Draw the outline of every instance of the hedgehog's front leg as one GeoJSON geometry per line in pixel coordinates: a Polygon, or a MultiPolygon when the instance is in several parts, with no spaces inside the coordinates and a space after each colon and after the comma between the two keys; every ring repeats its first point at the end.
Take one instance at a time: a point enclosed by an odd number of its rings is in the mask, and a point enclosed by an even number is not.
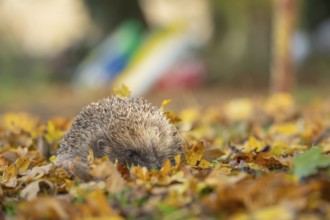
{"type": "Polygon", "coordinates": [[[68,160],[63,160],[59,163],[56,163],[56,166],[61,167],[63,168],[66,173],[72,176],[72,175],[84,181],[90,181],[92,178],[89,167],[84,163],[81,162],[74,159],[66,159],[68,160]]]}

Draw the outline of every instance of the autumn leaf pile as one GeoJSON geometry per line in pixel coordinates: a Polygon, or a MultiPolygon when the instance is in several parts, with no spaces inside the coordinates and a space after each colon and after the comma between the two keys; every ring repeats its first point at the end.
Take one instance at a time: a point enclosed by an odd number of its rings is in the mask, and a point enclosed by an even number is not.
{"type": "Polygon", "coordinates": [[[253,219],[330,219],[330,120],[330,103],[320,100],[301,105],[296,103],[293,97],[287,94],[278,94],[264,99],[234,99],[226,101],[222,105],[205,108],[191,107],[175,114],[167,110],[168,100],[163,103],[162,107],[170,121],[178,126],[182,135],[186,141],[185,158],[175,157],[176,165],[172,165],[167,161],[160,170],[148,170],[143,167],[134,166],[128,168],[121,165],[111,163],[107,158],[96,159],[91,152],[88,159],[93,181],[84,182],[76,178],[68,176],[62,169],[54,166],[55,154],[63,135],[70,125],[71,119],[53,118],[45,122],[34,116],[23,113],[10,113],[0,116],[0,219],[172,219],[230,219],[234,220],[253,219]]]}

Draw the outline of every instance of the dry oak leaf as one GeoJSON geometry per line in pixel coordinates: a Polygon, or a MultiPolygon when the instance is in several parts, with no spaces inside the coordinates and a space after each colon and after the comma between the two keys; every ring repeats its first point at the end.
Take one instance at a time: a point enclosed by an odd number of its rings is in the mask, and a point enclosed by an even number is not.
{"type": "Polygon", "coordinates": [[[45,164],[47,165],[33,167],[32,169],[28,170],[24,173],[22,173],[22,177],[18,179],[21,181],[25,181],[23,182],[39,179],[48,174],[54,168],[54,164],[50,163],[49,164],[45,164]]]}
{"type": "Polygon", "coordinates": [[[4,170],[3,175],[2,182],[5,186],[10,187],[16,187],[17,185],[17,173],[16,169],[15,164],[11,164],[4,170]]]}
{"type": "Polygon", "coordinates": [[[186,151],[185,158],[186,161],[188,165],[193,166],[197,165],[197,163],[201,161],[205,151],[205,149],[204,145],[202,141],[200,141],[188,147],[186,151]]]}
{"type": "Polygon", "coordinates": [[[63,204],[57,199],[53,197],[37,197],[37,198],[30,200],[32,201],[23,202],[18,205],[18,216],[23,218],[17,218],[20,219],[54,219],[69,220],[70,216],[69,215],[65,209],[64,204],[63,204]]]}
{"type": "Polygon", "coordinates": [[[101,190],[96,190],[92,192],[85,196],[85,198],[89,208],[93,211],[92,212],[95,216],[106,217],[110,217],[113,219],[122,219],[111,207],[108,202],[104,194],[101,190]]]}
{"type": "Polygon", "coordinates": [[[41,186],[43,183],[44,187],[48,188],[52,191],[54,191],[55,187],[53,183],[45,179],[41,179],[34,181],[28,184],[20,193],[20,197],[29,201],[36,198],[41,189],[41,186]]]}
{"type": "Polygon", "coordinates": [[[101,164],[95,165],[97,166],[92,167],[91,174],[93,176],[100,179],[104,179],[106,184],[106,188],[108,192],[112,193],[116,193],[121,191],[125,185],[125,181],[113,163],[107,160],[108,161],[102,161],[101,164]]]}

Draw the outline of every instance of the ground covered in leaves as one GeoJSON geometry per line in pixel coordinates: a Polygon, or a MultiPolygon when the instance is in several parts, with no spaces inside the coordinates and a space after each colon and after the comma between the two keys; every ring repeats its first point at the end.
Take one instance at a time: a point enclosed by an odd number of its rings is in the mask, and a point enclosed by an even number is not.
{"type": "MultiPolygon", "coordinates": [[[[0,219],[106,219],[191,219],[282,219],[330,219],[330,119],[330,103],[320,100],[314,100],[308,104],[298,105],[292,96],[285,94],[278,94],[271,97],[255,100],[241,98],[229,100],[218,106],[211,106],[205,109],[189,108],[175,114],[167,111],[167,115],[171,121],[177,125],[186,141],[186,152],[184,160],[177,156],[175,166],[166,161],[161,170],[148,170],[142,167],[133,167],[129,168],[109,162],[107,158],[97,159],[90,155],[89,160],[93,181],[87,182],[67,176],[63,170],[54,166],[55,152],[65,131],[69,128],[71,120],[59,117],[43,121],[37,117],[23,113],[8,113],[0,116],[0,219]]],[[[164,111],[171,108],[165,100],[162,105],[164,111]]]]}

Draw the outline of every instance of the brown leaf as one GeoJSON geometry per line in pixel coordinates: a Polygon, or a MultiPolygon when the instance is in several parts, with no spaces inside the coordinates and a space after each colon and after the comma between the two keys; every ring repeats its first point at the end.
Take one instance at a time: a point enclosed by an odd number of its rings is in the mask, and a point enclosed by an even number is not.
{"type": "Polygon", "coordinates": [[[32,199],[31,201],[20,203],[18,206],[18,216],[22,217],[24,219],[59,219],[68,220],[70,219],[69,215],[65,209],[65,204],[61,204],[60,201],[53,197],[38,197],[40,198],[32,199]]]}
{"type": "Polygon", "coordinates": [[[105,180],[106,184],[107,191],[111,193],[116,193],[121,191],[125,185],[125,181],[113,163],[109,161],[102,161],[101,164],[94,166],[91,171],[91,175],[97,178],[105,180]]]}
{"type": "Polygon", "coordinates": [[[36,198],[41,189],[40,186],[40,185],[44,185],[45,189],[46,187],[49,192],[49,190],[54,192],[54,188],[55,188],[53,183],[45,179],[41,179],[34,181],[29,184],[22,190],[20,194],[21,198],[25,199],[29,201],[36,198]]]}

